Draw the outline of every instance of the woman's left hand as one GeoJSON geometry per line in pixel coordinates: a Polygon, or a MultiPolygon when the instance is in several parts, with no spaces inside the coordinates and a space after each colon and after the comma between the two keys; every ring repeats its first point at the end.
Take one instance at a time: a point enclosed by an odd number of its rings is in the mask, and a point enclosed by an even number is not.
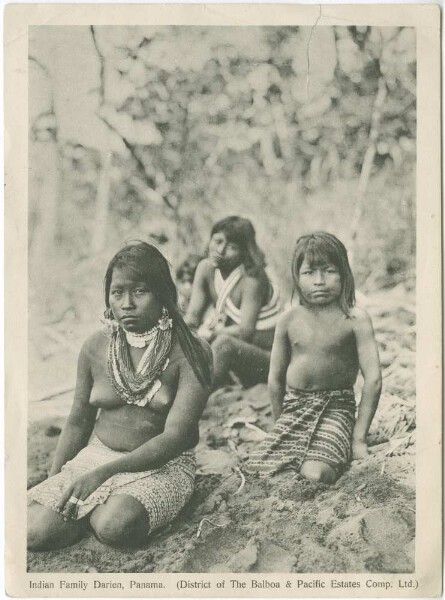
{"type": "Polygon", "coordinates": [[[77,479],[67,487],[57,507],[60,512],[67,518],[76,518],[79,504],[86,500],[98,487],[108,479],[109,475],[106,474],[105,471],[98,468],[77,479]]]}

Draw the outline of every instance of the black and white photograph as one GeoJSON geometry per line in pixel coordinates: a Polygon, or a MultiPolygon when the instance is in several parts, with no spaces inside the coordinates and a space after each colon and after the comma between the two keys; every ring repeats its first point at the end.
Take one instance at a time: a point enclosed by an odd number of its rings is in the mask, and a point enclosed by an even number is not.
{"type": "MultiPolygon", "coordinates": [[[[419,212],[423,210],[418,183],[419,82],[418,33],[415,26],[332,21],[307,24],[177,24],[40,24],[27,27],[27,316],[27,418],[26,571],[30,578],[28,595],[166,594],[162,579],[144,579],[144,574],[182,574],[175,584],[178,594],[316,595],[319,587],[335,595],[413,595],[417,589],[418,483],[416,356],[419,254],[419,212]],[[228,579],[219,590],[206,585],[206,574],[249,574],[247,591],[241,579],[228,579]],[[134,574],[124,580],[104,578],[104,574],[134,574]]],[[[429,399],[440,419],[440,396],[429,399]]]]}

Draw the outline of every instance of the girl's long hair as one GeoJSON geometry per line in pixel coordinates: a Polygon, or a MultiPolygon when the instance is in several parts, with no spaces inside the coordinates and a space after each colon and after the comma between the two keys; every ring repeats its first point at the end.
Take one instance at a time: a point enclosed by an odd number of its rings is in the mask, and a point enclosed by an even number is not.
{"type": "Polygon", "coordinates": [[[228,242],[232,242],[238,245],[242,253],[242,261],[247,275],[262,279],[267,277],[265,270],[266,263],[264,254],[258,246],[256,242],[255,230],[250,220],[236,216],[229,216],[217,222],[213,227],[211,231],[211,236],[220,232],[224,233],[228,242]]]}
{"type": "Polygon", "coordinates": [[[299,274],[301,266],[305,259],[312,266],[330,263],[335,265],[339,271],[341,279],[342,287],[339,301],[340,307],[344,313],[348,316],[351,308],[355,305],[355,287],[353,275],[349,263],[346,248],[340,240],[330,233],[322,232],[316,232],[312,234],[302,236],[297,240],[292,263],[292,275],[294,290],[298,293],[301,304],[305,302],[299,286],[299,274]]]}
{"type": "Polygon", "coordinates": [[[153,245],[141,241],[129,244],[119,251],[110,261],[104,279],[104,292],[106,308],[110,309],[109,297],[112,275],[115,268],[128,268],[142,280],[147,282],[153,292],[161,303],[167,310],[173,322],[173,329],[177,336],[182,349],[196,376],[200,383],[205,386],[210,386],[212,377],[209,357],[200,341],[192,333],[183,319],[177,301],[177,291],[172,278],[168,262],[159,250],[153,245]]]}

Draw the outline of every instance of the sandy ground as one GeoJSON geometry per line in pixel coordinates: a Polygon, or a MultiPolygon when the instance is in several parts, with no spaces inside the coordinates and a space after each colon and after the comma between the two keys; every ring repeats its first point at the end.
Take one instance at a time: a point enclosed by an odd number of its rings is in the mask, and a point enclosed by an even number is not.
{"type": "MultiPolygon", "coordinates": [[[[333,572],[412,572],[414,568],[415,520],[415,429],[414,382],[415,378],[414,327],[410,291],[400,288],[374,296],[369,308],[375,320],[385,377],[384,393],[370,436],[373,453],[367,460],[352,463],[351,467],[334,486],[314,484],[291,472],[278,474],[265,481],[254,477],[243,478],[238,468],[272,425],[266,387],[261,385],[246,391],[236,387],[219,390],[210,399],[201,423],[201,441],[197,448],[198,471],[194,496],[179,517],[168,527],[152,535],[145,548],[116,550],[104,547],[91,534],[73,547],[55,552],[28,553],[29,572],[333,572]]],[[[32,403],[29,411],[28,488],[45,478],[50,465],[59,434],[69,408],[71,397],[69,393],[44,402],[32,403]]]]}

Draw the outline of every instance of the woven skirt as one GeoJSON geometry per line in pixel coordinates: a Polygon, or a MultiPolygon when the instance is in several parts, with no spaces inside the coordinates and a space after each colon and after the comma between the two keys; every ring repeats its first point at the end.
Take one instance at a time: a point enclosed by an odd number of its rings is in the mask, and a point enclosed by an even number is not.
{"type": "MultiPolygon", "coordinates": [[[[88,515],[95,507],[106,502],[109,497],[115,495],[128,495],[138,500],[144,507],[148,515],[150,532],[171,522],[185,505],[193,493],[196,467],[194,451],[187,451],[158,469],[141,472],[130,472],[118,473],[107,480],[88,497],[83,505],[78,508],[76,519],[81,519],[88,515]]],[[[66,487],[79,477],[106,463],[114,460],[128,453],[113,450],[104,445],[97,437],[93,436],[88,445],[79,452],[76,457],[66,463],[60,472],[44,481],[28,491],[28,504],[35,502],[58,512],[57,505],[66,487]]]]}
{"type": "Polygon", "coordinates": [[[267,475],[289,467],[299,470],[303,462],[309,460],[322,462],[329,465],[339,474],[344,471],[351,459],[352,434],[355,422],[356,407],[353,389],[325,390],[309,391],[292,389],[287,392],[283,400],[282,412],[273,429],[261,444],[257,451],[253,452],[245,467],[245,471],[262,475],[267,475]]]}

